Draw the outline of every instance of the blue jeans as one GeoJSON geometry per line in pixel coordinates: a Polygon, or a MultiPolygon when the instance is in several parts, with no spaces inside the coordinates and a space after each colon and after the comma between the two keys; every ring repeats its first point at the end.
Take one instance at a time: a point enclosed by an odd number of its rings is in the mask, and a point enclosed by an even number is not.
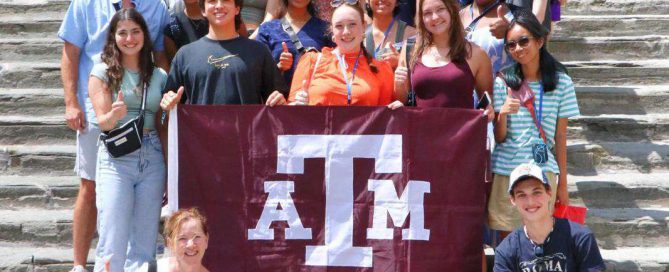
{"type": "Polygon", "coordinates": [[[155,259],[155,251],[159,225],[161,205],[166,179],[166,169],[160,142],[156,132],[144,133],[141,149],[127,155],[117,158],[111,157],[102,143],[99,147],[96,176],[96,203],[98,211],[98,229],[99,239],[95,255],[95,271],[104,271],[104,259],[112,255],[110,267],[111,271],[135,271],[144,263],[155,259]]]}

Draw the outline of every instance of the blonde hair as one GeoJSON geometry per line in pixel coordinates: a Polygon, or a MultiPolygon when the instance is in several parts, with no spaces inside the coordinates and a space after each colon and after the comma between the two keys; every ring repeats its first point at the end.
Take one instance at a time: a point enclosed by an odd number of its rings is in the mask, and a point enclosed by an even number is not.
{"type": "Polygon", "coordinates": [[[167,246],[169,247],[173,246],[176,236],[179,232],[181,228],[182,223],[192,219],[198,221],[200,224],[200,226],[206,236],[208,236],[207,220],[205,216],[201,214],[198,208],[193,207],[186,209],[181,209],[176,212],[169,217],[165,222],[163,235],[167,246]]]}

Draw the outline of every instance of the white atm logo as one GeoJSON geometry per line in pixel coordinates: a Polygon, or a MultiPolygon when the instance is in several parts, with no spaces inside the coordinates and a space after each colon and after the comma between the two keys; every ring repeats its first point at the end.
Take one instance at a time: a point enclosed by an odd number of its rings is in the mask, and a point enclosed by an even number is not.
{"type": "MultiPolygon", "coordinates": [[[[314,246],[306,246],[305,264],[312,266],[330,266],[373,267],[373,247],[353,247],[353,158],[370,158],[375,160],[375,173],[402,173],[402,135],[284,135],[278,137],[277,155],[278,159],[277,172],[284,174],[304,174],[304,160],[308,158],[325,158],[325,179],[326,193],[325,208],[324,245],[314,246]]],[[[423,181],[410,181],[399,197],[391,180],[370,180],[368,182],[368,190],[374,193],[374,207],[372,228],[367,229],[367,239],[393,239],[393,229],[387,227],[387,217],[390,216],[395,227],[401,227],[410,213],[409,229],[402,229],[402,240],[430,240],[430,230],[424,228],[424,195],[430,192],[430,183],[423,181]]],[[[258,223],[254,229],[248,229],[248,240],[275,240],[274,230],[269,228],[273,221],[286,221],[289,227],[285,229],[285,239],[313,239],[311,228],[304,228],[290,193],[294,192],[295,183],[291,181],[265,181],[264,188],[268,196],[258,223]]]]}

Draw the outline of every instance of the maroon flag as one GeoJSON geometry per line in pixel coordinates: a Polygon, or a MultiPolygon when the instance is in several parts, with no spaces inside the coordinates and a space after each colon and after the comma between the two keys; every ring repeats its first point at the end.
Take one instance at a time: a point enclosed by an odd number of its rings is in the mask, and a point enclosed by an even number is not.
{"type": "Polygon", "coordinates": [[[170,209],[198,206],[209,218],[210,238],[204,264],[213,271],[480,271],[484,212],[486,120],[478,110],[404,108],[393,111],[383,107],[324,107],[204,106],[182,105],[171,114],[169,171],[170,209]]]}

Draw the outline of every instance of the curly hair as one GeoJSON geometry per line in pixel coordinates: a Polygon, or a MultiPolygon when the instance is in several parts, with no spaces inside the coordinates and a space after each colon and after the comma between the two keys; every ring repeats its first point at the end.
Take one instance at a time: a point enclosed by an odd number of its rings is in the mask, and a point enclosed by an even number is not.
{"type": "Polygon", "coordinates": [[[107,84],[111,92],[118,92],[123,78],[124,68],[122,65],[122,54],[119,49],[115,38],[118,25],[121,21],[131,21],[139,25],[143,33],[143,46],[140,51],[139,66],[139,80],[138,85],[135,89],[136,92],[141,90],[141,86],[149,83],[153,73],[154,65],[152,57],[152,45],[147,25],[144,19],[140,13],[132,8],[129,9],[121,9],[110,19],[110,27],[107,34],[107,38],[101,56],[102,61],[108,66],[106,74],[108,80],[107,84]]]}

